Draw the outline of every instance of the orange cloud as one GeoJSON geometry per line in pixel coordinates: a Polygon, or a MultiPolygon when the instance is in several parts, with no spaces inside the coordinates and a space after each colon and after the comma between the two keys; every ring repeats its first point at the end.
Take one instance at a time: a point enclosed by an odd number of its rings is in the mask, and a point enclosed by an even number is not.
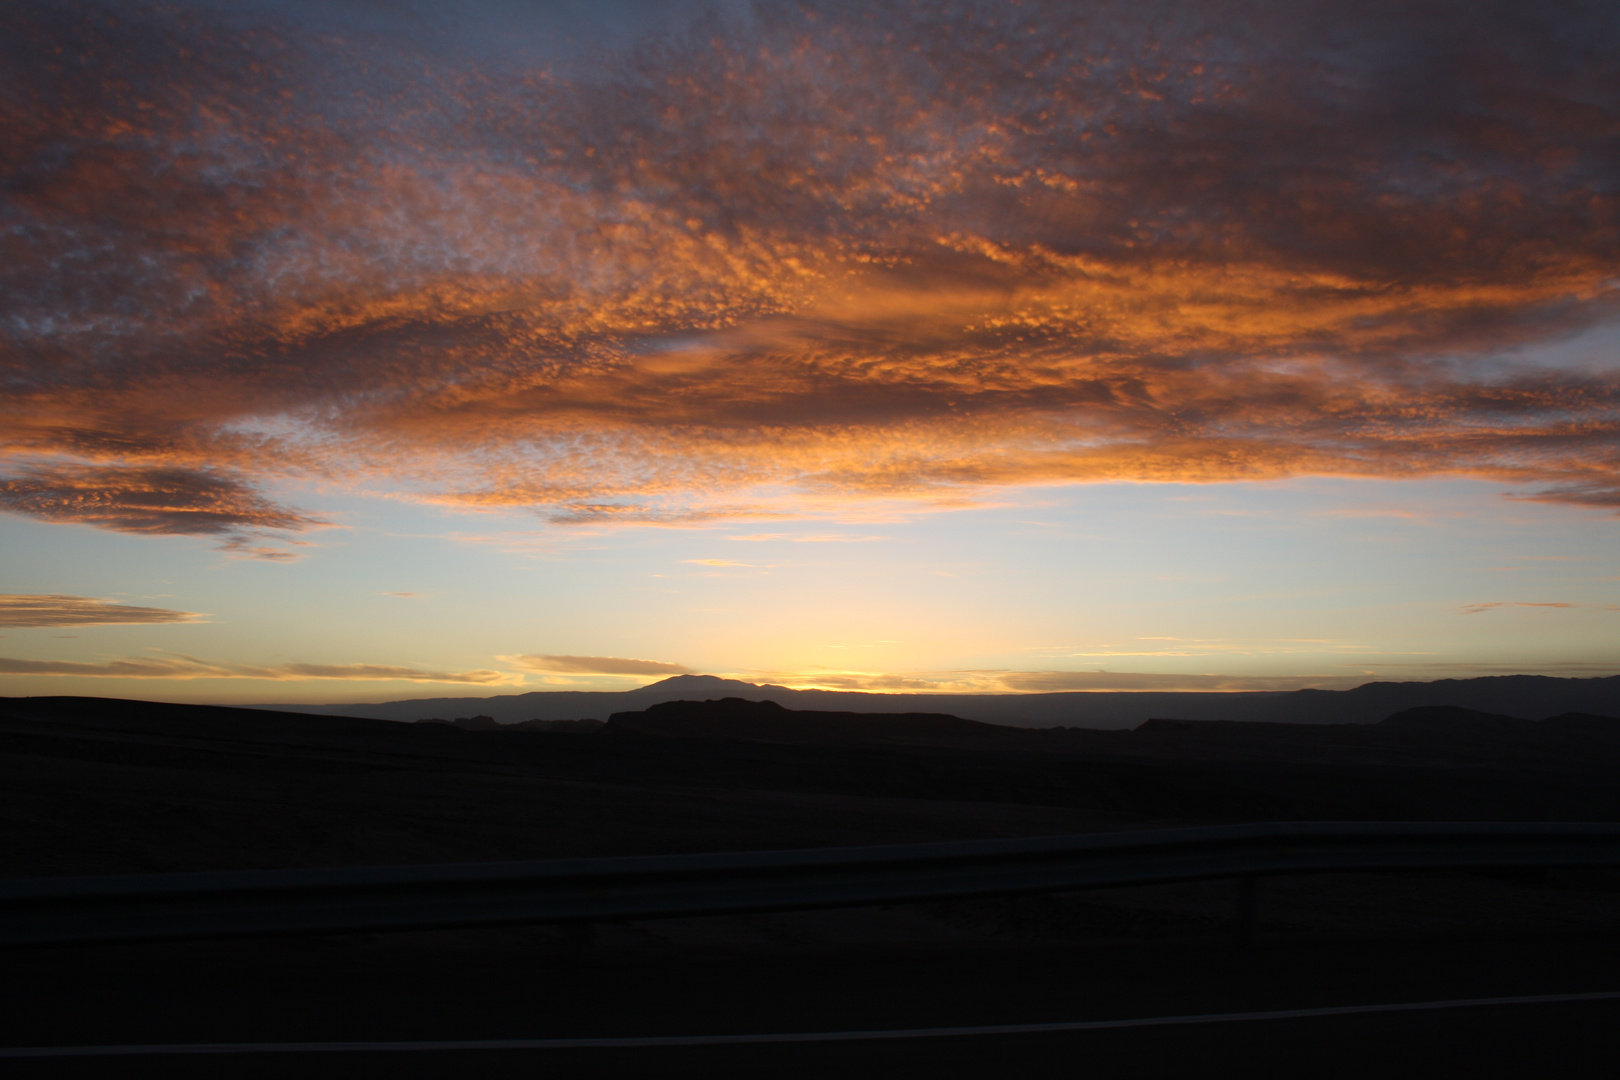
{"type": "Polygon", "coordinates": [[[844,513],[857,502],[949,509],[1003,485],[1113,481],[1215,482],[1308,475],[1489,478],[1525,499],[1620,507],[1620,372],[1566,369],[1513,359],[1620,315],[1620,200],[1613,192],[1614,24],[1585,10],[1247,2],[1163,19],[1142,5],[993,4],[778,8],[626,53],[610,74],[580,80],[509,53],[413,48],[409,32],[318,34],[294,7],[249,32],[203,12],[119,4],[116,25],[85,8],[24,2],[9,11],[0,122],[7,227],[0,241],[0,508],[128,532],[212,535],[243,555],[287,557],[264,540],[322,524],[264,493],[282,481],[310,477],[459,506],[531,508],[553,525],[693,527],[724,520],[844,513]]]}
{"type": "Polygon", "coordinates": [[[772,683],[793,687],[873,692],[924,692],[962,694],[1048,693],[1083,691],[1200,691],[1204,692],[1297,690],[1302,688],[1347,689],[1367,681],[1365,676],[1248,676],[1089,671],[1001,671],[890,673],[817,671],[748,676],[754,678],[768,677],[772,683]]]}
{"type": "Polygon", "coordinates": [[[1049,671],[1008,673],[1000,680],[1007,689],[1017,692],[1047,693],[1077,691],[1271,691],[1292,690],[1308,687],[1324,688],[1357,683],[1365,680],[1346,676],[1280,677],[1229,676],[1201,674],[1162,674],[1154,673],[1049,671]]]}

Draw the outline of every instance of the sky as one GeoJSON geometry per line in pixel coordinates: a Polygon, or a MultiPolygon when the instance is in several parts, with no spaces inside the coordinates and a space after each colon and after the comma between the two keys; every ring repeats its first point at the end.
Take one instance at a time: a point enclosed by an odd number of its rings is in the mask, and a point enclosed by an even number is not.
{"type": "Polygon", "coordinates": [[[212,702],[340,702],[555,689],[624,689],[690,671],[796,686],[886,691],[1249,690],[1518,673],[1620,674],[1620,66],[1620,7],[1564,2],[905,3],[59,2],[12,0],[0,21],[0,695],[81,694],[212,702]]]}

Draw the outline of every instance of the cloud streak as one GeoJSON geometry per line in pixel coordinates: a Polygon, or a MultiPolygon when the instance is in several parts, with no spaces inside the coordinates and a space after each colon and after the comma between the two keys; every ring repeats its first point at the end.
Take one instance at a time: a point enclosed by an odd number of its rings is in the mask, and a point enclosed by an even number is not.
{"type": "Polygon", "coordinates": [[[320,680],[380,681],[485,685],[521,684],[521,678],[493,670],[481,669],[462,672],[439,672],[404,666],[360,664],[331,665],[294,663],[277,665],[251,665],[208,661],[176,654],[148,656],[92,662],[34,660],[0,657],[0,674],[175,680],[216,679],[246,679],[279,681],[320,680]]]}
{"type": "Polygon", "coordinates": [[[278,530],[299,531],[325,523],[269,500],[239,477],[223,475],[214,470],[170,467],[116,466],[54,463],[29,465],[17,476],[0,475],[0,509],[26,514],[46,521],[80,523],[126,533],[207,536],[220,539],[222,549],[255,559],[285,560],[296,556],[284,549],[255,543],[256,539],[275,535],[278,530]]]}
{"type": "Polygon", "coordinates": [[[503,659],[517,666],[536,672],[554,674],[658,675],[692,674],[693,670],[682,665],[666,662],[628,658],[556,655],[536,655],[525,654],[503,659]]]}
{"type": "Polygon", "coordinates": [[[406,28],[329,34],[296,4],[228,20],[209,7],[19,3],[8,10],[0,91],[0,379],[0,508],[132,533],[207,535],[246,555],[322,523],[269,493],[309,479],[464,507],[528,507],[556,526],[667,525],[838,511],[862,500],[949,508],[1002,485],[1115,481],[1213,482],[1308,475],[1485,478],[1528,500],[1620,507],[1620,364],[1566,370],[1512,358],[1620,315],[1620,86],[1612,62],[1620,32],[1612,5],[1477,3],[1020,4],[770,5],[625,50],[603,75],[583,77],[513,49],[443,48],[406,28]]]}
{"type": "Polygon", "coordinates": [[[31,627],[70,627],[74,626],[193,623],[201,620],[202,616],[197,613],[161,608],[127,605],[112,600],[60,594],[0,594],[0,627],[20,628],[31,627]]]}

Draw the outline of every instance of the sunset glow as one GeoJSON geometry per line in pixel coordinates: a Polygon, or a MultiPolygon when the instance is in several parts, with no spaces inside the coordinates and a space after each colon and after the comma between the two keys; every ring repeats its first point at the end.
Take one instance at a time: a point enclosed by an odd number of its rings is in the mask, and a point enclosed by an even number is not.
{"type": "Polygon", "coordinates": [[[642,5],[193,3],[11,3],[0,39],[0,296],[0,694],[85,694],[202,701],[329,701],[635,685],[690,671],[798,686],[879,690],[1264,689],[1515,672],[1600,676],[1620,671],[1620,16],[1605,4],[794,4],[642,5]]]}

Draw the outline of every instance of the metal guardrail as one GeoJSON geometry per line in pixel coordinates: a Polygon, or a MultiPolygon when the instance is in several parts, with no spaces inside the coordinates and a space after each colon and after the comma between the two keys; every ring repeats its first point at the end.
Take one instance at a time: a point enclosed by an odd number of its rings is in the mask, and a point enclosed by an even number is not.
{"type": "Polygon", "coordinates": [[[1342,871],[1620,866],[1620,824],[1502,823],[1305,823],[1260,824],[988,841],[713,854],[465,864],[0,880],[0,945],[12,946],[640,919],[861,905],[1149,884],[1183,880],[1342,871]]]}

